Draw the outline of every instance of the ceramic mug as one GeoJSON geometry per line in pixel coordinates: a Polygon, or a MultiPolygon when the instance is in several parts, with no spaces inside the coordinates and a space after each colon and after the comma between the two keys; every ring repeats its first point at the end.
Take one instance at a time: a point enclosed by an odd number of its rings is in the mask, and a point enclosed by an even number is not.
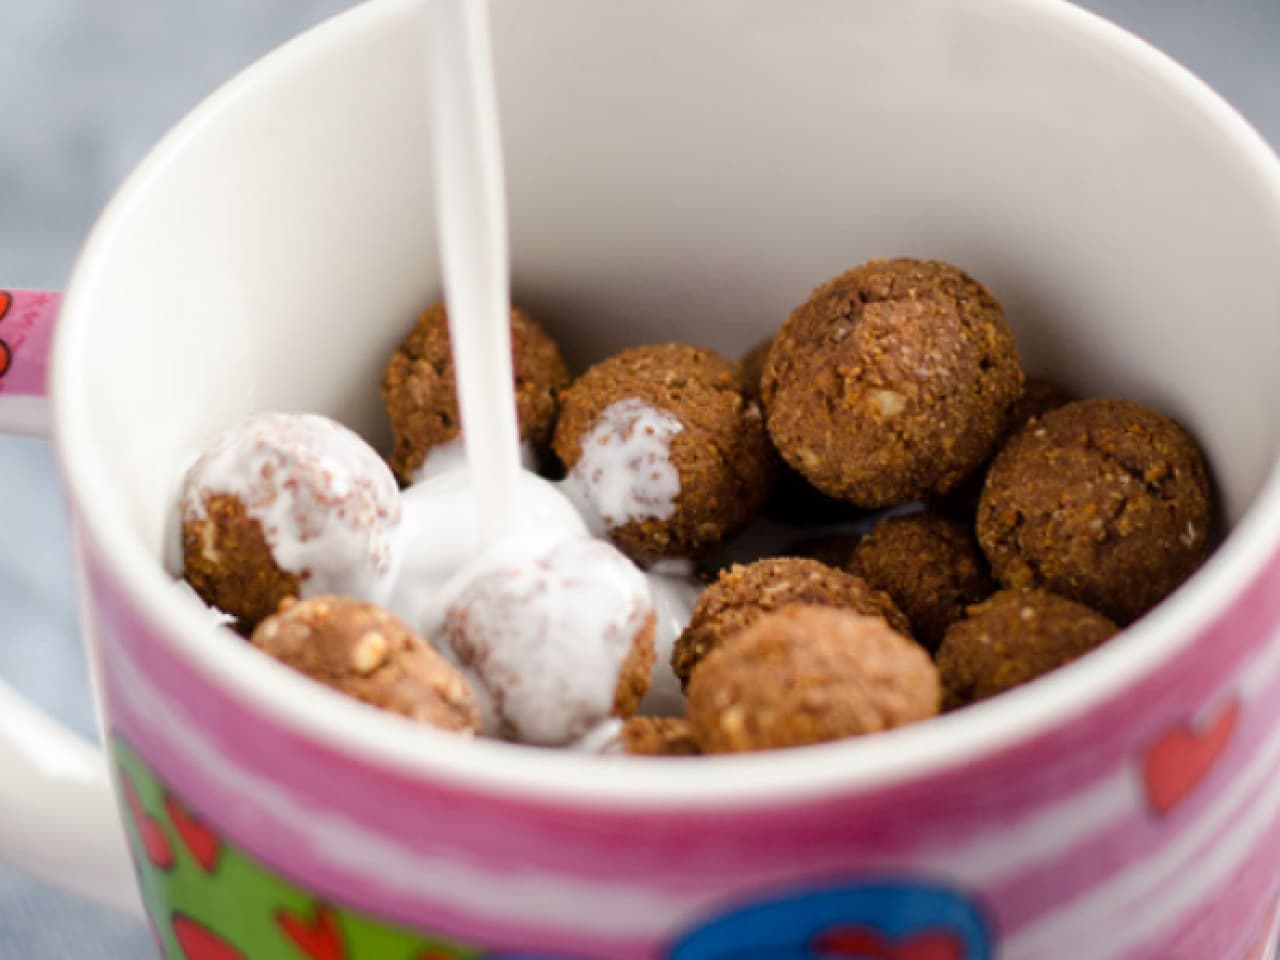
{"type": "MultiPolygon", "coordinates": [[[[125,906],[134,899],[109,785],[158,942],[167,957],[190,960],[507,958],[725,960],[858,957],[862,960],[1241,960],[1263,956],[1280,886],[1280,501],[1276,363],[1280,347],[1280,163],[1247,124],[1194,77],[1125,32],[1058,0],[497,0],[493,16],[508,169],[515,296],[558,335],[576,365],[628,343],[676,338],[738,353],[774,328],[816,283],[870,256],[904,254],[954,260],[1001,297],[1029,365],[1086,394],[1124,394],[1175,414],[1201,438],[1213,466],[1230,535],[1194,579],[1117,640],[1053,675],[960,713],[876,737],[758,756],[630,762],[457,739],[379,713],[306,680],[214,627],[163,567],[181,466],[219,429],[256,409],[321,410],[386,444],[377,388],[381,366],[419,308],[439,293],[429,182],[422,3],[374,0],[292,42],[219,91],[168,136],[129,179],[90,236],[59,314],[51,373],[52,427],[72,512],[86,635],[107,746],[97,753],[6,692],[0,700],[0,854],[85,893],[125,906]]],[[[45,352],[56,301],[9,293],[0,322],[0,419],[7,428],[42,428],[45,352]]]]}

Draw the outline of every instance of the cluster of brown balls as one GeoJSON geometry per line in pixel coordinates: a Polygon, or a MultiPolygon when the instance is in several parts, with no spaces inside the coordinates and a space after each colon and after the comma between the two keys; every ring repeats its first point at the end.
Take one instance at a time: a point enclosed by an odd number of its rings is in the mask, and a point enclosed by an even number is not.
{"type": "Polygon", "coordinates": [[[626,745],[636,752],[668,753],[741,751],[812,743],[873,732],[974,703],[1026,683],[1088,652],[1140,617],[1192,574],[1209,552],[1213,507],[1204,459],[1187,433],[1169,418],[1126,400],[1072,399],[1054,383],[1026,378],[999,303],[978,283],[947,264],[899,260],[867,263],[818,288],[771,340],[748,353],[743,363],[757,372],[769,436],[791,476],[781,485],[791,494],[807,485],[821,494],[865,509],[894,508],[863,537],[822,538],[801,549],[815,558],[770,558],[724,570],[702,595],[672,658],[689,700],[680,738],[633,735],[626,745]]]}
{"type": "MultiPolygon", "coordinates": [[[[676,344],[635,347],[602,361],[571,381],[554,340],[521,310],[511,314],[521,439],[572,473],[603,413],[621,401],[638,401],[679,422],[668,452],[679,486],[670,510],[609,525],[604,533],[642,567],[674,559],[693,561],[709,582],[670,660],[688,698],[685,717],[631,717],[621,739],[628,754],[674,756],[798,746],[890,729],[1012,689],[1091,650],[1150,609],[1194,572],[1209,551],[1214,526],[1205,460],[1194,442],[1172,419],[1124,399],[1072,399],[1052,383],[1027,378],[1000,303],[982,284],[944,262],[899,259],[866,263],[822,285],[788,317],[776,334],[737,363],[700,347],[676,344]],[[872,518],[887,512],[862,538],[828,538],[807,557],[792,543],[744,565],[716,566],[716,552],[760,515],[814,524],[872,518]]],[[[242,612],[219,602],[263,650],[350,694],[442,727],[475,729],[475,711],[461,678],[422,641],[359,606],[289,605],[264,621],[261,602],[242,612]]],[[[401,483],[410,483],[434,448],[457,437],[459,421],[445,312],[436,306],[424,313],[386,368],[381,390],[396,441],[388,462],[401,483]]],[[[206,530],[188,529],[188,548],[225,566],[205,581],[256,575],[244,567],[273,561],[241,522],[224,543],[206,530]]],[[[291,572],[276,569],[267,580],[287,582],[291,572]]]]}

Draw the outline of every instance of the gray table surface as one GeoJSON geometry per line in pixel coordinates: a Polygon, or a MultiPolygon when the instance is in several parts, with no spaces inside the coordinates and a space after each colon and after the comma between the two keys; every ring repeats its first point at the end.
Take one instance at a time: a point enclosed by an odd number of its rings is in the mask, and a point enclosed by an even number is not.
{"type": "MultiPolygon", "coordinates": [[[[297,0],[276,4],[231,0],[0,0],[0,267],[0,281],[13,286],[59,289],[84,234],[110,193],[147,147],[190,106],[239,68],[293,33],[349,5],[341,0],[297,0]]],[[[67,560],[67,537],[57,479],[46,444],[28,440],[0,439],[0,674],[74,728],[90,735],[92,723],[67,560]]],[[[1274,144],[1280,140],[1280,0],[1085,0],[1083,5],[1119,21],[1191,67],[1233,102],[1274,144]]],[[[137,924],[49,889],[0,863],[0,958],[132,958],[154,955],[148,934],[137,924]]]]}

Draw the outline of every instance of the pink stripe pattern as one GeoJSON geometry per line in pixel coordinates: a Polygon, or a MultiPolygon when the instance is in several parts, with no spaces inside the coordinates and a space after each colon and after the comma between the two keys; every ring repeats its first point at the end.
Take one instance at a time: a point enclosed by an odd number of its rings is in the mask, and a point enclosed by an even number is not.
{"type": "Polygon", "coordinates": [[[41,397],[45,395],[47,379],[46,369],[54,322],[60,302],[59,294],[39,291],[0,290],[0,395],[41,397]]]}
{"type": "Polygon", "coordinates": [[[1185,876],[1218,847],[1229,850],[1262,791],[1231,792],[1234,784],[1271,783],[1280,767],[1280,658],[1266,653],[1280,640],[1280,557],[1186,650],[1123,693],[1065,724],[968,766],[877,789],[746,811],[613,810],[535,802],[414,779],[275,724],[249,702],[194,672],[134,608],[87,543],[90,593],[101,637],[105,692],[111,722],[181,796],[204,798],[201,816],[283,875],[376,916],[483,943],[601,957],[652,958],[695,919],[765,892],[852,876],[903,874],[943,878],[986,906],[1012,960],[1074,957],[1080,944],[1096,942],[1095,920],[1109,909],[1102,890],[1128,891],[1114,906],[1141,916],[1144,906],[1184,890],[1187,909],[1113,953],[1100,943],[1096,958],[1235,959],[1276,901],[1274,862],[1280,861],[1280,820],[1272,816],[1254,844],[1224,866],[1222,880],[1201,895],[1185,876]],[[1081,927],[1061,948],[1033,948],[1039,929],[1071,929],[1078,912],[1081,927]],[[361,868],[371,857],[403,863],[379,884],[361,868]],[[1177,844],[1199,830],[1191,861],[1183,862],[1177,844]],[[1068,832],[1045,836],[1044,823],[1068,832]]]}

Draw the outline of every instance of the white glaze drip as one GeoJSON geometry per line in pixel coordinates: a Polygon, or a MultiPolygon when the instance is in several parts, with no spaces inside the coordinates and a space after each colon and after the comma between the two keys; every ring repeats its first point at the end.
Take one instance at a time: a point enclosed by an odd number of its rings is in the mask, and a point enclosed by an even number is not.
{"type": "Polygon", "coordinates": [[[565,745],[577,740],[611,714],[621,669],[635,638],[654,612],[645,577],[626,557],[605,542],[583,536],[558,542],[544,534],[507,537],[462,571],[442,592],[443,611],[438,629],[432,632],[457,663],[474,677],[485,696],[480,697],[485,732],[543,745],[565,745]]]}
{"type": "Polygon", "coordinates": [[[671,440],[684,429],[678,418],[635,397],[616,401],[603,411],[581,441],[581,456],[563,482],[565,492],[579,508],[593,533],[599,535],[633,521],[649,519],[669,519],[675,512],[681,489],[679,473],[671,460],[671,440]]]}
{"type": "Polygon", "coordinates": [[[389,592],[397,563],[396,534],[401,521],[401,504],[395,480],[385,462],[354,431],[318,414],[256,414],[220,435],[192,466],[185,477],[181,506],[183,522],[206,519],[209,500],[216,495],[234,495],[248,516],[259,523],[274,560],[281,569],[300,576],[302,596],[338,593],[382,603],[389,592]]]}
{"type": "MultiPolygon", "coordinates": [[[[477,558],[482,546],[474,520],[476,508],[466,468],[435,475],[401,493],[404,515],[401,533],[401,561],[387,605],[390,610],[413,629],[430,638],[439,621],[441,591],[477,558]]],[[[541,533],[551,543],[587,535],[587,529],[575,510],[555,485],[534,474],[522,471],[515,486],[522,508],[509,535],[541,533]]]]}
{"type": "Polygon", "coordinates": [[[652,671],[649,690],[640,705],[639,713],[652,716],[684,715],[685,699],[681,683],[671,667],[671,656],[675,641],[688,625],[694,605],[702,589],[701,585],[689,575],[661,574],[651,570],[646,574],[655,612],[655,638],[656,660],[652,671]]]}

